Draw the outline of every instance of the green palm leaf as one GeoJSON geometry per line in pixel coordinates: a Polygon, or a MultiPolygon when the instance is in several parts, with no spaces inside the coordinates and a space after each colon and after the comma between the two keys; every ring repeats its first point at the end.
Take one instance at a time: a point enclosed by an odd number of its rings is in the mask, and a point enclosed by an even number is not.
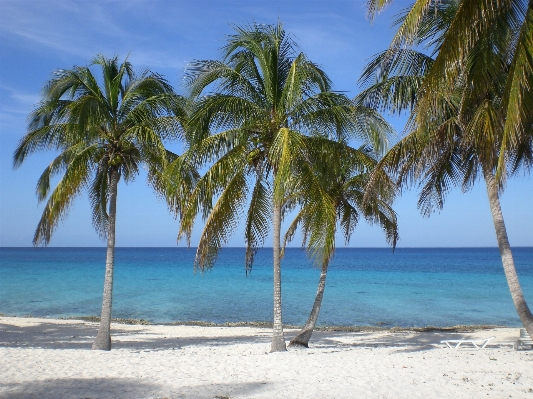
{"type": "MultiPolygon", "coordinates": [[[[27,134],[22,138],[14,154],[14,167],[20,166],[29,154],[43,150],[53,150],[60,153],[43,172],[38,182],[37,193],[39,201],[48,199],[34,236],[34,244],[48,244],[59,221],[65,218],[74,199],[84,190],[88,190],[94,227],[102,238],[107,237],[108,244],[101,324],[93,348],[110,350],[111,346],[110,329],[115,237],[116,198],[118,183],[121,177],[127,182],[131,181],[138,175],[140,166],[144,164],[148,171],[148,181],[158,193],[166,194],[164,171],[169,163],[175,161],[176,156],[165,149],[163,141],[170,138],[184,137],[187,113],[185,106],[188,102],[174,93],[171,86],[160,76],[148,71],[136,75],[130,63],[126,61],[120,64],[117,57],[109,59],[99,54],[88,67],[74,67],[69,70],[58,70],[44,88],[41,102],[30,115],[27,134]],[[50,181],[53,176],[62,176],[55,188],[50,193],[50,181]],[[94,77],[93,69],[99,67],[101,71],[101,82],[94,77]]],[[[195,176],[189,167],[189,175],[195,176]]]]}

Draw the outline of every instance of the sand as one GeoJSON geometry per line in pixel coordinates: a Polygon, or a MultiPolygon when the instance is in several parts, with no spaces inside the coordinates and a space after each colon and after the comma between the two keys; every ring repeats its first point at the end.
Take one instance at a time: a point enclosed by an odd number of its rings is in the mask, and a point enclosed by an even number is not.
{"type": "MultiPolygon", "coordinates": [[[[94,323],[72,320],[0,317],[0,398],[7,398],[252,398],[529,398],[533,398],[533,350],[516,351],[511,346],[519,334],[517,328],[500,328],[462,333],[436,332],[315,332],[309,349],[291,349],[287,352],[270,354],[270,329],[243,327],[215,327],[112,324],[113,351],[107,352],[89,350],[98,326],[94,323]],[[496,336],[484,350],[465,345],[458,349],[449,349],[439,342],[444,339],[476,339],[496,336]]],[[[296,334],[296,330],[287,330],[287,341],[296,334]]]]}

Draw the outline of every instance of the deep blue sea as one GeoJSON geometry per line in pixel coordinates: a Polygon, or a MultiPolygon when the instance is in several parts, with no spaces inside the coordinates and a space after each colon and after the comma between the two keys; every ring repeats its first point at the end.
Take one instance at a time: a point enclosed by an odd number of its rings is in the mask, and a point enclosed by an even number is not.
{"type": "MultiPolygon", "coordinates": [[[[319,320],[319,325],[444,326],[463,324],[492,324],[510,326],[520,325],[506,282],[497,248],[479,248],[397,249],[394,253],[389,249],[342,248],[337,250],[329,269],[325,294],[319,320]]],[[[244,265],[244,248],[226,248],[222,250],[213,269],[202,274],[193,271],[194,249],[178,248],[116,248],[113,317],[143,319],[156,323],[183,321],[229,322],[252,321],[272,321],[272,250],[259,250],[251,274],[246,276],[244,265]]],[[[105,248],[0,248],[0,314],[16,316],[62,317],[100,315],[105,265],[105,248]]],[[[302,249],[288,249],[282,263],[283,321],[288,324],[301,325],[306,321],[315,296],[320,270],[313,267],[302,249]]],[[[515,262],[524,294],[531,307],[533,303],[533,248],[514,248],[515,262]]]]}

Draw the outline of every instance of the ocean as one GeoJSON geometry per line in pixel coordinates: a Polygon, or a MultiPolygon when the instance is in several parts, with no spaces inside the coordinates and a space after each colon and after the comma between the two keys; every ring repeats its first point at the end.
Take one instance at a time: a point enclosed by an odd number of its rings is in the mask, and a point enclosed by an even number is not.
{"type": "MultiPolygon", "coordinates": [[[[318,325],[353,326],[412,327],[465,325],[486,325],[519,326],[520,322],[511,299],[497,248],[401,248],[394,250],[383,248],[339,248],[330,266],[318,325]]],[[[244,248],[223,248],[213,268],[205,273],[193,273],[194,248],[116,248],[113,317],[145,320],[155,323],[198,321],[218,323],[235,322],[272,322],[272,252],[269,248],[258,251],[252,272],[247,276],[244,270],[244,248]]],[[[58,318],[100,315],[105,265],[105,248],[5,248],[0,248],[0,313],[7,316],[28,316],[58,318]]],[[[287,324],[303,325],[309,315],[316,291],[320,270],[314,267],[303,249],[289,248],[282,261],[283,322],[287,324]]],[[[533,247],[512,249],[525,300],[533,307],[533,247]]]]}

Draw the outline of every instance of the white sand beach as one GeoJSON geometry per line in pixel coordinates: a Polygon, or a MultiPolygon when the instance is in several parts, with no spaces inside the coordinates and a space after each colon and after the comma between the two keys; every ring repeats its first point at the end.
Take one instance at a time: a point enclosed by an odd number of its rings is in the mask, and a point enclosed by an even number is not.
{"type": "MultiPolygon", "coordinates": [[[[214,327],[112,324],[113,350],[109,352],[91,351],[90,347],[97,330],[97,324],[76,320],[0,317],[0,398],[223,398],[529,398],[533,398],[533,350],[515,351],[512,345],[519,333],[517,328],[500,328],[461,333],[435,332],[315,332],[309,349],[291,349],[287,352],[270,354],[270,329],[242,327],[214,327]],[[444,339],[479,339],[495,336],[484,350],[466,344],[457,349],[449,349],[439,342],[444,339]]],[[[287,341],[296,334],[296,330],[287,330],[287,341]]]]}

